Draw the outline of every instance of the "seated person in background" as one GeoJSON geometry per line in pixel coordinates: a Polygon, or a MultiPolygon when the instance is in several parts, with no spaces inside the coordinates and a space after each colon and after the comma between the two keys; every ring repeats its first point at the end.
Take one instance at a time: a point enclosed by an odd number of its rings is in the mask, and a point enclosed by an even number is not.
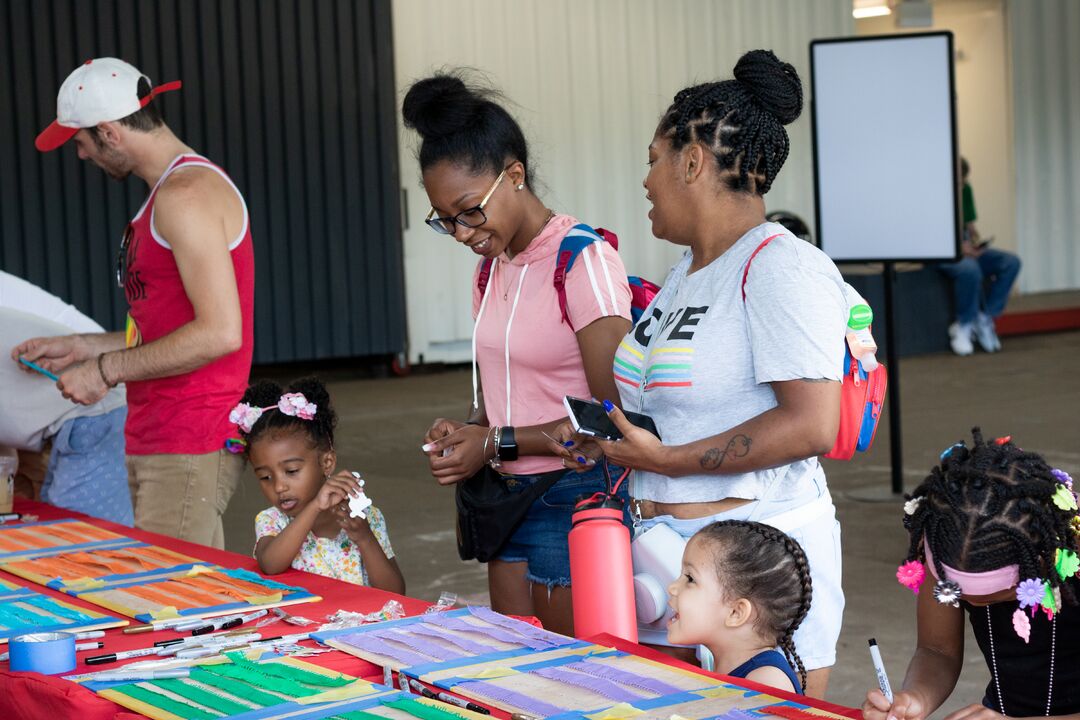
{"type": "Polygon", "coordinates": [[[350,517],[349,499],[362,493],[360,477],[347,471],[335,472],[337,459],[333,439],[336,417],[325,386],[313,377],[294,381],[286,391],[273,382],[260,382],[250,386],[229,418],[238,425],[246,453],[262,491],[272,506],[257,515],[255,557],[262,572],[273,575],[292,568],[401,594],[405,592],[405,582],[395,560],[382,513],[374,505],[366,508],[364,517],[350,517]]]}
{"type": "Polygon", "coordinates": [[[976,214],[972,188],[968,182],[969,164],[961,157],[963,236],[962,248],[963,258],[957,262],[942,264],[939,269],[953,280],[954,288],[956,319],[949,329],[951,348],[957,355],[966,356],[973,352],[973,336],[986,352],[1000,351],[1001,345],[993,322],[1004,310],[1011,288],[1021,268],[1020,259],[1014,254],[989,247],[990,239],[982,239],[975,226],[976,214]],[[984,293],[984,281],[990,279],[989,287],[984,293]]]}
{"type": "Polygon", "coordinates": [[[1007,437],[987,441],[975,427],[972,446],[960,442],[945,450],[940,463],[909,497],[903,522],[910,538],[906,562],[896,571],[897,580],[917,594],[917,646],[902,684],[890,702],[878,688],[869,691],[862,708],[865,720],[923,720],[933,715],[952,693],[962,670],[971,671],[972,663],[965,663],[965,619],[984,659],[988,683],[980,701],[947,715],[943,720],[986,720],[1048,716],[1078,717],[1080,710],[1080,620],[1078,568],[1077,507],[1072,479],[1065,471],[1051,468],[1040,455],[1020,449],[1007,437]]]}
{"type": "Polygon", "coordinates": [[[678,645],[704,644],[713,655],[715,672],[738,678],[743,678],[802,695],[807,673],[795,649],[793,634],[805,618],[811,603],[811,580],[807,558],[798,542],[781,531],[762,523],[740,520],[725,520],[706,525],[692,537],[683,552],[682,573],[668,588],[670,606],[675,612],[668,626],[668,641],[678,645]]]}
{"type": "Polygon", "coordinates": [[[22,451],[40,452],[48,440],[52,445],[40,499],[51,504],[129,526],[133,525],[133,512],[128,488],[123,430],[126,417],[126,398],[123,385],[112,389],[97,403],[85,406],[65,400],[54,381],[40,374],[23,372],[12,349],[28,337],[65,335],[75,332],[104,332],[102,327],[59,298],[11,274],[0,271],[0,352],[13,357],[0,362],[0,445],[22,451]]]}

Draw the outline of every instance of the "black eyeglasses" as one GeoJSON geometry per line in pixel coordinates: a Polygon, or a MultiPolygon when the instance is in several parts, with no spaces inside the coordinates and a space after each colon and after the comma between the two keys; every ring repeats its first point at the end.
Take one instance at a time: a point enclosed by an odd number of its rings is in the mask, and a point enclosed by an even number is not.
{"type": "Polygon", "coordinates": [[[456,224],[468,228],[475,228],[484,224],[487,220],[484,208],[492,195],[505,176],[508,168],[506,168],[499,175],[491,187],[478,205],[463,211],[452,217],[439,217],[435,215],[436,211],[433,207],[425,219],[425,223],[438,233],[450,235],[454,233],[456,224]]]}
{"type": "Polygon", "coordinates": [[[134,231],[133,226],[129,222],[125,229],[120,247],[116,257],[116,279],[119,288],[124,289],[125,288],[127,272],[127,253],[134,231]]]}

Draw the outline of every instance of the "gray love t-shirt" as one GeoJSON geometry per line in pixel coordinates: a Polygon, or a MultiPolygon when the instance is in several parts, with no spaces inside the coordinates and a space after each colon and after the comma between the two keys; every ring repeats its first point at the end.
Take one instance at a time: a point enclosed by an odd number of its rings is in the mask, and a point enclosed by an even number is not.
{"type": "MultiPolygon", "coordinates": [[[[689,275],[690,252],[672,269],[661,290],[617,350],[614,368],[623,408],[652,416],[666,445],[680,445],[724,432],[778,405],[769,382],[799,379],[841,380],[847,316],[841,275],[832,261],[816,247],[789,234],[780,224],[764,223],[751,230],[711,264],[689,275]],[[777,236],[752,259],[745,286],[745,304],[742,295],[743,272],[754,251],[769,236],[777,236]]],[[[662,502],[708,502],[725,498],[768,499],[790,498],[810,489],[809,479],[824,475],[816,457],[771,469],[739,474],[705,474],[672,478],[639,470],[632,475],[630,491],[634,497],[662,502]]],[[[732,458],[749,450],[736,442],[732,447],[719,449],[732,458]]]]}

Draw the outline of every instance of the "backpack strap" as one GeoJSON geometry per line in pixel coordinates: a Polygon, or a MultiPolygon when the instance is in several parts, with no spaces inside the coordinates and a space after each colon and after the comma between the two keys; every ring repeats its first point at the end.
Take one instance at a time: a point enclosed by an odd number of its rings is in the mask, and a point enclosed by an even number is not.
{"type": "Polygon", "coordinates": [[[484,296],[490,277],[492,266],[492,260],[485,258],[481,262],[481,266],[477,281],[477,286],[482,297],[484,296]]]}
{"type": "Polygon", "coordinates": [[[562,319],[573,330],[573,325],[569,318],[565,284],[566,278],[575,260],[586,247],[600,240],[604,240],[611,244],[617,249],[618,237],[613,233],[603,229],[595,229],[583,223],[574,226],[567,233],[562,240],[559,247],[553,281],[559,303],[562,319]]]}
{"type": "Polygon", "coordinates": [[[782,233],[778,233],[768,237],[761,242],[753,252],[748,260],[743,272],[741,287],[742,299],[745,304],[746,296],[745,286],[747,279],[749,270],[752,262],[758,253],[762,251],[771,241],[778,237],[781,237],[782,233]]]}

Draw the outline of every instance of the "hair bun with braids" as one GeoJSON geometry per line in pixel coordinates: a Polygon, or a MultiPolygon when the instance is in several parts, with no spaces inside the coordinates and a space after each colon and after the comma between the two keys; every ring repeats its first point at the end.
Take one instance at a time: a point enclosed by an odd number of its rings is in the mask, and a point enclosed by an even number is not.
{"type": "Polygon", "coordinates": [[[441,72],[415,82],[406,93],[402,106],[402,115],[405,126],[416,131],[422,140],[417,156],[422,171],[444,161],[463,165],[476,174],[487,171],[495,176],[516,159],[525,166],[526,180],[532,186],[532,171],[528,161],[528,146],[520,126],[500,103],[501,96],[496,90],[469,81],[470,70],[459,68],[441,72]]]}
{"type": "Polygon", "coordinates": [[[734,69],[734,76],[748,91],[765,111],[772,115],[783,125],[788,125],[800,116],[803,106],[803,89],[797,72],[792,65],[779,59],[772,51],[760,49],[747,52],[739,59],[734,69]]]}

